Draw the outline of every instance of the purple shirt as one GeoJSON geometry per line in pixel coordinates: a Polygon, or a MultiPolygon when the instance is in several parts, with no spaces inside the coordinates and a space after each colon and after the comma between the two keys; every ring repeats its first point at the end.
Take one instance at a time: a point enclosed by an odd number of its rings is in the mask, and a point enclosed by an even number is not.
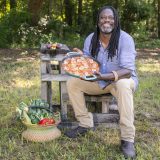
{"type": "MultiPolygon", "coordinates": [[[[121,30],[120,35],[119,43],[118,48],[118,57],[117,55],[112,58],[112,62],[110,58],[108,61],[108,50],[103,48],[103,47],[100,42],[100,49],[98,54],[97,59],[100,63],[100,73],[109,73],[114,70],[114,71],[122,69],[128,69],[132,71],[132,73],[131,77],[134,81],[137,89],[138,84],[138,80],[136,72],[135,61],[136,54],[135,45],[132,37],[127,33],[121,30]]],[[[89,48],[93,34],[92,32],[86,39],[84,43],[84,46],[83,51],[85,55],[91,55],[89,48]]],[[[99,84],[101,88],[104,88],[112,82],[110,81],[98,81],[99,84]]]]}

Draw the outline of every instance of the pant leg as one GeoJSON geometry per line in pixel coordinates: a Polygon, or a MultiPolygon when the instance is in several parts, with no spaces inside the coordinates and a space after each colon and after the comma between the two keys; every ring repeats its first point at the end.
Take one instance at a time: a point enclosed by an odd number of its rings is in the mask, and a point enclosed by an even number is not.
{"type": "Polygon", "coordinates": [[[67,81],[67,88],[70,100],[72,104],[73,109],[75,114],[76,119],[79,121],[79,125],[83,127],[93,127],[94,125],[93,121],[93,117],[91,113],[89,112],[88,111],[86,105],[84,94],[85,93],[92,95],[104,94],[109,92],[110,88],[110,86],[106,88],[104,90],[100,88],[97,82],[94,82],[86,81],[76,78],[72,78],[67,81]]]}
{"type": "Polygon", "coordinates": [[[117,83],[111,84],[114,86],[111,90],[111,93],[117,98],[119,114],[120,114],[120,123],[121,139],[124,140],[132,142],[134,142],[135,134],[134,117],[134,113],[133,98],[134,84],[134,83],[133,79],[129,78],[131,79],[121,79],[116,82],[117,83]]]}

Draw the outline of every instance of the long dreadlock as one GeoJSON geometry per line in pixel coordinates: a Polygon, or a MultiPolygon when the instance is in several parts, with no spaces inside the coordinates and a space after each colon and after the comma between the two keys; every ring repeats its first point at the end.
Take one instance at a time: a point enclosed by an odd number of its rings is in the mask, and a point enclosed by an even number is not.
{"type": "Polygon", "coordinates": [[[98,28],[99,17],[101,12],[106,9],[111,9],[113,11],[114,17],[114,28],[112,33],[111,36],[108,47],[108,60],[110,57],[112,61],[112,56],[113,58],[116,54],[116,50],[118,49],[118,45],[120,34],[120,24],[118,14],[115,8],[114,8],[110,6],[105,6],[103,7],[99,10],[97,20],[97,24],[96,29],[93,35],[90,46],[91,55],[94,57],[97,57],[100,47],[99,37],[100,31],[99,26],[98,28]]]}

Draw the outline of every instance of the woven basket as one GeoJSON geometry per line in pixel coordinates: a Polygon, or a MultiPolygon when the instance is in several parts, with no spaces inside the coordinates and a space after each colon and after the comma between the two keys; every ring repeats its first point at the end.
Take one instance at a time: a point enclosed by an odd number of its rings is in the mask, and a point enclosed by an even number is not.
{"type": "Polygon", "coordinates": [[[43,142],[52,140],[57,138],[61,136],[61,131],[55,126],[47,126],[45,127],[28,127],[27,130],[23,131],[22,134],[22,139],[25,138],[27,140],[37,142],[43,142]]]}
{"type": "Polygon", "coordinates": [[[39,142],[43,142],[52,140],[61,136],[61,132],[57,127],[57,126],[60,122],[60,120],[58,121],[55,122],[57,123],[50,125],[46,125],[44,126],[36,124],[29,124],[23,121],[22,122],[27,128],[26,130],[22,132],[22,140],[23,138],[30,141],[39,142]]]}

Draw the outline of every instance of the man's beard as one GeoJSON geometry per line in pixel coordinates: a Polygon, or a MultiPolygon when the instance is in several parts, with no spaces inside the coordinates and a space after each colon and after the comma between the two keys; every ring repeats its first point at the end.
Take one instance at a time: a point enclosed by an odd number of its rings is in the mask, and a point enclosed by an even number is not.
{"type": "Polygon", "coordinates": [[[113,31],[113,27],[106,27],[102,25],[103,26],[99,26],[100,31],[104,34],[111,34],[113,31]]]}
{"type": "Polygon", "coordinates": [[[100,30],[102,33],[108,35],[106,34],[111,34],[113,31],[113,29],[102,30],[100,27],[100,30]]]}

